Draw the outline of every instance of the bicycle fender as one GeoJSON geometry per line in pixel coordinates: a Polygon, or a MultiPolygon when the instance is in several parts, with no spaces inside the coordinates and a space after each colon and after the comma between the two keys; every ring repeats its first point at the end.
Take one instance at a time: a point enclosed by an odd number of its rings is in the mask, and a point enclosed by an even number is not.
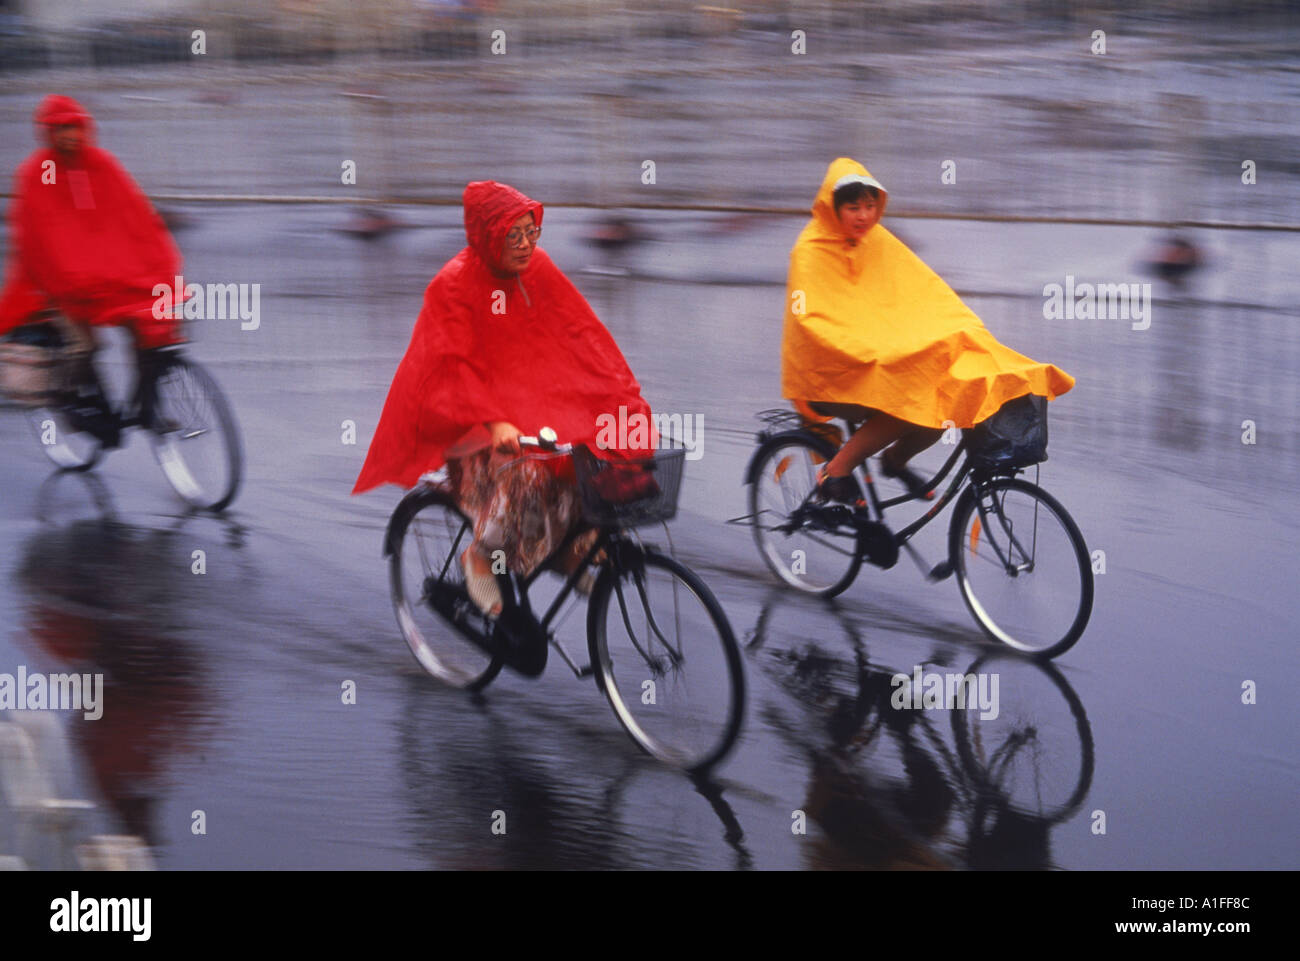
{"type": "Polygon", "coordinates": [[[757,482],[758,467],[772,449],[793,439],[813,446],[829,460],[836,452],[836,447],[823,437],[803,429],[795,429],[769,435],[755,451],[746,467],[744,484],[749,485],[757,482]]]}

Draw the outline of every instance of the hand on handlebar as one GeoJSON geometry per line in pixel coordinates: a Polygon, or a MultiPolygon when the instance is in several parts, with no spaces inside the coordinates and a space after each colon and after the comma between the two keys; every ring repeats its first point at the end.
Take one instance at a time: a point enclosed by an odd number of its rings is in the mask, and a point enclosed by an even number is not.
{"type": "Polygon", "coordinates": [[[572,451],[572,444],[559,444],[556,432],[550,427],[544,426],[539,429],[537,436],[519,436],[518,440],[521,445],[535,447],[551,452],[568,453],[572,451]]]}
{"type": "Polygon", "coordinates": [[[493,422],[487,425],[491,435],[491,445],[494,450],[504,453],[521,454],[522,452],[519,439],[521,432],[512,424],[504,421],[500,422],[493,422]]]}

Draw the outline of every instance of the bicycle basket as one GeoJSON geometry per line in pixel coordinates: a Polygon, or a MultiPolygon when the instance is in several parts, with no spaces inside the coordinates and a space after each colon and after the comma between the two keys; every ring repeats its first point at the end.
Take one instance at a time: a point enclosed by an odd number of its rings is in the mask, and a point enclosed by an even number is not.
{"type": "Polygon", "coordinates": [[[0,393],[21,407],[39,408],[54,404],[67,386],[69,351],[62,333],[50,323],[32,323],[17,328],[6,338],[0,341],[0,393]]]}
{"type": "Polygon", "coordinates": [[[685,448],[656,451],[651,457],[632,460],[607,461],[596,457],[586,446],[574,449],[574,463],[584,519],[590,524],[602,526],[633,527],[670,520],[675,516],[684,466],[685,448]]]}
{"type": "Polygon", "coordinates": [[[976,470],[993,471],[1025,467],[1047,460],[1048,429],[1047,424],[1047,397],[1030,394],[1007,402],[989,418],[964,431],[972,467],[976,470]]]}

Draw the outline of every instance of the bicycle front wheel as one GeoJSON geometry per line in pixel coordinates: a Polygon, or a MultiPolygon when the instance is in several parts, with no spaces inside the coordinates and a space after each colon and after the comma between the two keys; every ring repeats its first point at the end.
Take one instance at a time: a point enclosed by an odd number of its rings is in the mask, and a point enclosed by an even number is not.
{"type": "Polygon", "coordinates": [[[950,554],[963,600],[987,636],[1020,651],[1050,659],[1069,649],[1083,633],[1091,614],[1094,586],[1089,553],[1077,525],[1056,499],[1037,486],[1021,479],[997,478],[978,486],[967,487],[956,509],[950,536],[950,554]]]}
{"type": "Polygon", "coordinates": [[[240,435],[230,406],[213,378],[200,366],[182,357],[172,356],[158,374],[155,383],[156,397],[152,422],[146,426],[151,430],[154,454],[166,478],[178,495],[193,507],[220,512],[234,500],[242,477],[243,459],[240,435]]]}
{"type": "Polygon", "coordinates": [[[433,677],[451,686],[476,691],[488,685],[504,664],[481,644],[475,644],[456,622],[459,618],[470,631],[475,629],[471,621],[482,621],[467,593],[460,557],[473,540],[472,524],[444,491],[427,490],[408,495],[395,510],[387,535],[392,603],[400,630],[417,662],[433,677]]]}
{"type": "Polygon", "coordinates": [[[801,435],[794,435],[771,446],[758,462],[749,491],[749,507],[754,538],[763,562],[783,582],[801,591],[823,597],[833,597],[846,589],[856,576],[861,564],[856,531],[851,525],[827,526],[792,520],[792,514],[807,502],[816,485],[819,470],[835,453],[834,447],[828,443],[801,435]]]}
{"type": "Polygon", "coordinates": [[[744,684],[741,657],[731,628],[718,602],[697,575],[671,557],[648,550],[636,554],[617,575],[606,566],[590,599],[588,628],[590,652],[598,683],[623,727],[640,748],[659,759],[699,775],[717,764],[732,747],[740,731],[744,706],[744,684]]]}

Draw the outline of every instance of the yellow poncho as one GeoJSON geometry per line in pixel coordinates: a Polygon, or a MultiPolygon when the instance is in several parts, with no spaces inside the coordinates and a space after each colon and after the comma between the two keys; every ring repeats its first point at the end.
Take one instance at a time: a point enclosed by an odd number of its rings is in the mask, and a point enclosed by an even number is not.
{"type": "Polygon", "coordinates": [[[992,415],[1006,401],[1031,393],[1053,398],[1071,389],[1075,380],[1057,367],[1036,362],[1000,344],[952,289],[888,230],[877,223],[855,246],[843,235],[832,204],[835,182],[849,174],[870,176],[863,166],[848,157],[832,161],[812,209],[813,216],[792,249],[788,279],[782,354],[782,391],[789,400],[862,404],[924,427],[941,428],[948,420],[965,429],[992,415]]]}

